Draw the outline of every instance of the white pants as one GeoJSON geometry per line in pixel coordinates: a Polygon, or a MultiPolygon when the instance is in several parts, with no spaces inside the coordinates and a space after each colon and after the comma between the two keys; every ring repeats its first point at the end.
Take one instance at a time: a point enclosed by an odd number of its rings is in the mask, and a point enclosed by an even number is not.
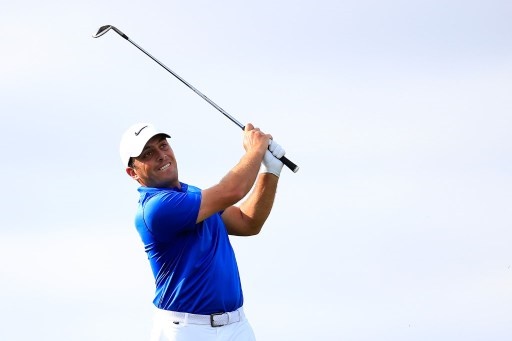
{"type": "Polygon", "coordinates": [[[157,309],[154,316],[153,327],[150,341],[240,341],[256,341],[252,328],[247,320],[244,316],[240,321],[219,327],[213,327],[208,324],[194,324],[185,322],[175,323],[170,319],[163,310],[157,309]]]}

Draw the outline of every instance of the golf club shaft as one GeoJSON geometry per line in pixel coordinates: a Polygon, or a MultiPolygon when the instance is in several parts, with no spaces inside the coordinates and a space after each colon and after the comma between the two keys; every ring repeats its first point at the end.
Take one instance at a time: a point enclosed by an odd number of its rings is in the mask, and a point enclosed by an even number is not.
{"type": "MultiPolygon", "coordinates": [[[[132,44],[171,74],[192,90],[206,101],[239,127],[243,130],[245,129],[245,126],[239,121],[229,114],[223,109],[198,90],[169,68],[133,41],[126,35],[122,32],[113,26],[110,27],[122,37],[128,41],[132,44]]],[[[294,163],[284,156],[279,159],[282,163],[295,173],[300,168],[294,163]]]]}

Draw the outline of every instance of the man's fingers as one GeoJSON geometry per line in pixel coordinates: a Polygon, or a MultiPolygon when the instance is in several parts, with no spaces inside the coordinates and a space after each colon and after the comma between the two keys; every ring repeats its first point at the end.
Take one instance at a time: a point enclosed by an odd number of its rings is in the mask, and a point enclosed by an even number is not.
{"type": "Polygon", "coordinates": [[[248,131],[253,130],[254,128],[253,124],[249,123],[248,122],[245,126],[245,129],[243,130],[248,131]]]}

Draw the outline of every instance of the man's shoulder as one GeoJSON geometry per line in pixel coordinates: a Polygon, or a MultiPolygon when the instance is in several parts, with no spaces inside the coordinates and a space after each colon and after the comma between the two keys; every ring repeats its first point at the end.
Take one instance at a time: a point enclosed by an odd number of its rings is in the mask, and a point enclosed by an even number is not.
{"type": "Polygon", "coordinates": [[[138,191],[141,195],[147,195],[151,196],[156,195],[164,195],[167,193],[185,193],[189,191],[195,191],[199,189],[195,187],[181,182],[180,183],[180,187],[171,187],[159,188],[153,187],[141,186],[137,189],[138,191]]]}
{"type": "Polygon", "coordinates": [[[141,195],[139,203],[143,206],[159,206],[162,204],[167,204],[176,205],[178,202],[182,204],[197,202],[201,195],[201,190],[197,187],[183,183],[180,183],[180,188],[163,188],[141,187],[138,189],[141,195]]]}

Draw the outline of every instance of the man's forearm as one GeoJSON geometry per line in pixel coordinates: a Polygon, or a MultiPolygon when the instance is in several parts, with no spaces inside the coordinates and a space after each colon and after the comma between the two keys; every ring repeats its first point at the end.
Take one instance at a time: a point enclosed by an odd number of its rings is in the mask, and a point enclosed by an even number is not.
{"type": "Polygon", "coordinates": [[[251,228],[259,231],[268,217],[272,208],[277,188],[278,177],[269,173],[263,173],[258,175],[254,188],[246,200],[240,205],[240,209],[242,212],[250,221],[251,228]]]}

